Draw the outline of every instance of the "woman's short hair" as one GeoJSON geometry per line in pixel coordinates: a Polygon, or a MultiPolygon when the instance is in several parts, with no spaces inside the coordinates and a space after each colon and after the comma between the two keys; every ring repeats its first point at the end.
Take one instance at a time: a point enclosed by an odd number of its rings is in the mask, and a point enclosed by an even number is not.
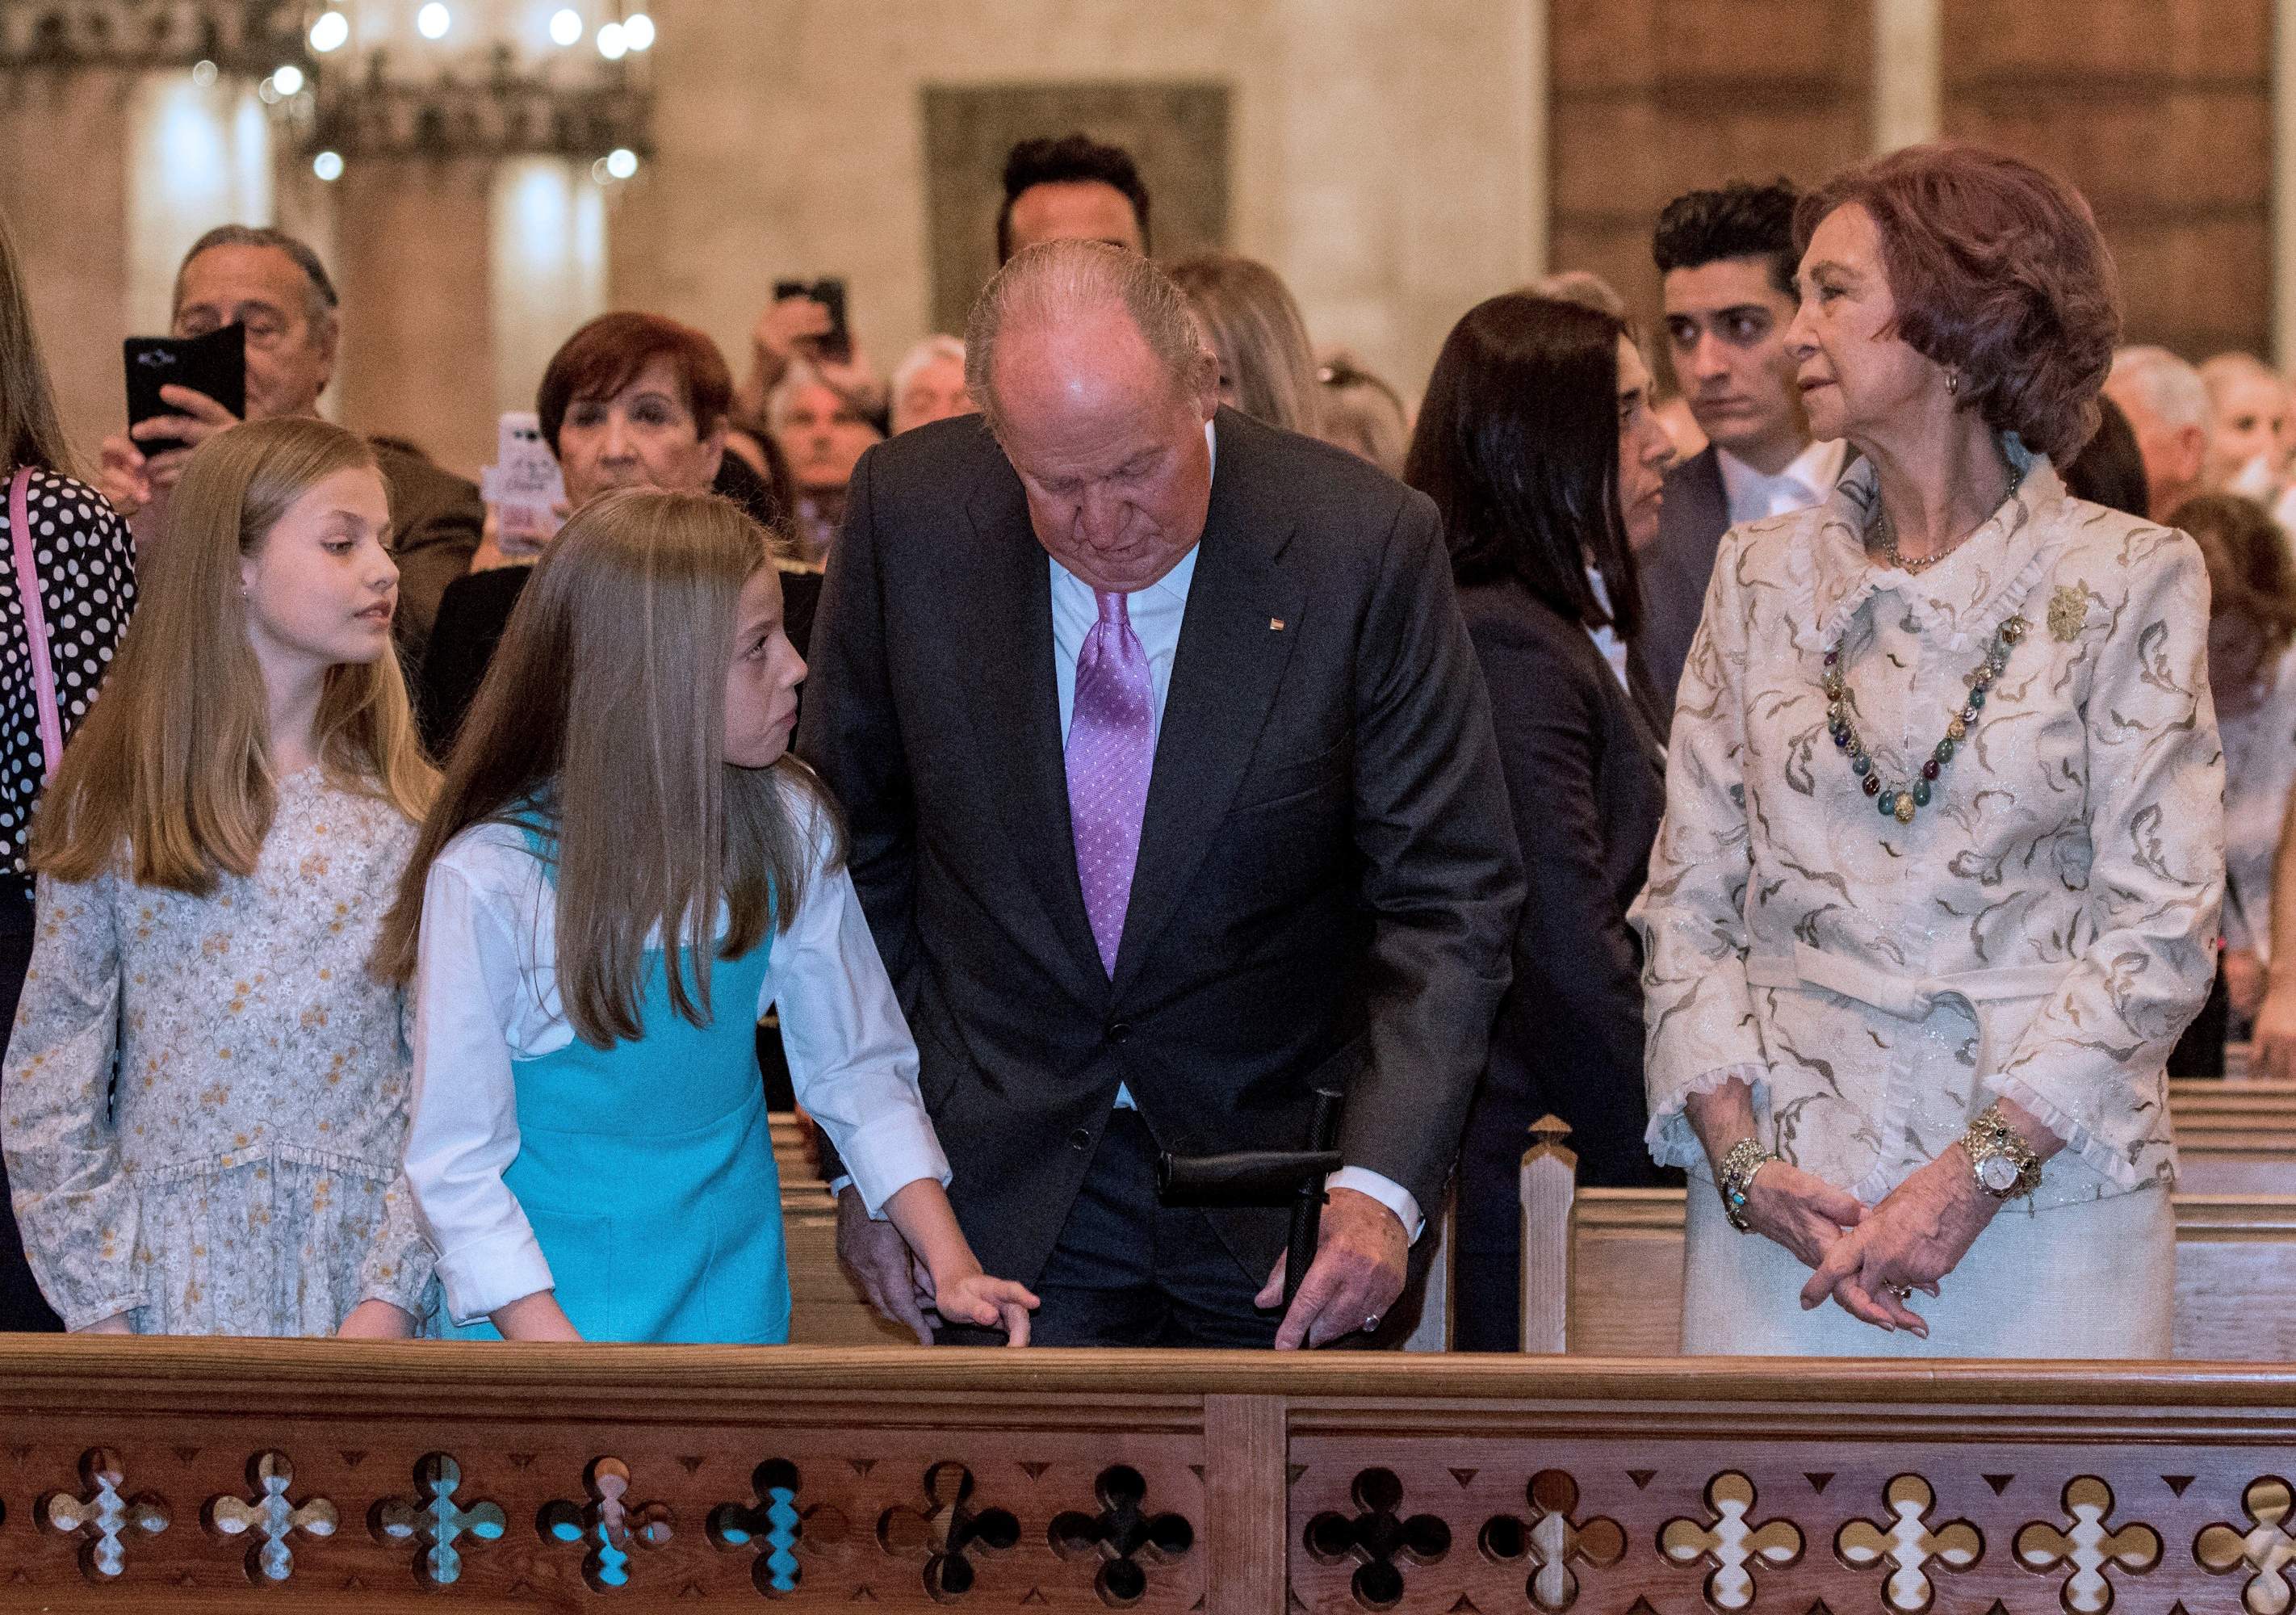
{"type": "Polygon", "coordinates": [[[2128,417],[2109,396],[2099,397],[2100,425],[2086,445],[2062,464],[2062,475],[2067,492],[2072,496],[2144,520],[2150,520],[2151,500],[2149,482],[2136,433],[2128,417]]]}
{"type": "Polygon", "coordinates": [[[685,405],[694,419],[697,437],[706,438],[726,420],[731,403],[734,385],[726,362],[714,342],[703,332],[659,315],[625,310],[601,316],[578,328],[552,357],[538,387],[536,406],[543,436],[555,455],[565,414],[575,400],[608,398],[629,384],[653,358],[666,357],[677,373],[685,405]]]}
{"type": "Polygon", "coordinates": [[[1316,430],[1319,401],[1312,348],[1297,301],[1275,270],[1259,260],[1230,253],[1206,251],[1182,260],[1168,270],[1200,323],[1242,413],[1281,429],[1312,435],[1316,430]]]}
{"type": "Polygon", "coordinates": [[[1795,218],[1797,249],[1803,251],[1821,221],[1842,207],[1861,206],[1875,223],[1897,313],[1895,333],[1923,357],[1958,372],[1957,399],[1997,431],[2014,431],[2027,446],[2062,462],[2078,452],[2096,428],[2098,398],[2121,332],[2117,272],[2087,203],[2075,189],[2030,162],[1972,145],[1939,144],[1906,148],[1848,170],[1801,200],[1795,218]]]}
{"type": "Polygon", "coordinates": [[[1427,385],[1403,479],[1431,496],[1440,516],[1456,580],[1464,586],[1512,578],[1567,617],[1591,627],[1611,626],[1629,639],[1639,627],[1638,585],[1625,528],[1620,492],[1619,352],[1627,328],[1618,317],[1580,304],[1513,292],[1487,299],[1463,316],[1447,339],[1427,385]],[[1607,607],[1588,577],[1589,562],[1601,575],[1607,607]]]}

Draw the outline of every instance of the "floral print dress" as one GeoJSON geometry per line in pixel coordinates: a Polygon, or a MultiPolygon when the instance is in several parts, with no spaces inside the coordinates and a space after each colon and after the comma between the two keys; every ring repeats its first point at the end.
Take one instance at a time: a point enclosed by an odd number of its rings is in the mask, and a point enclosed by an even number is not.
{"type": "Polygon", "coordinates": [[[70,1329],[125,1312],[138,1333],[324,1336],[362,1299],[382,1299],[422,1318],[434,1310],[433,1267],[401,1168],[412,1062],[401,1029],[401,993],[368,974],[366,961],[412,848],[416,828],[384,801],[337,786],[311,767],[281,782],[275,816],[252,877],[222,874],[208,897],[140,886],[114,873],[82,884],[40,880],[37,940],[0,1086],[0,1131],[28,1256],[44,1292],[70,1329]]]}
{"type": "MultiPolygon", "coordinates": [[[[1870,462],[1853,467],[1824,505],[1735,529],[1724,539],[1672,727],[1666,813],[1632,922],[1644,937],[1650,1144],[1659,1160],[1708,1171],[1685,1104],[1734,1077],[1751,1085],[1763,1139],[1793,1163],[1873,1205],[1960,1138],[1977,1111],[2005,1095],[2067,1140],[2033,1197],[2004,1211],[1944,1286],[1967,1294],[1995,1257],[2013,1256],[2020,1294],[2053,1306],[2051,1245],[2083,1237],[2079,1218],[2049,1215],[2174,1183],[2164,1074],[2166,1054],[2209,992],[2224,878],[2223,765],[2206,670],[2208,589],[2200,552],[2184,535],[2069,497],[2052,466],[2005,438],[2021,481],[1993,517],[1934,567],[1915,576],[1867,554],[1863,537],[1878,492],[1870,462]],[[1836,650],[1856,725],[1886,789],[1919,779],[2003,621],[2017,615],[2025,629],[1911,823],[1882,814],[1829,732],[1824,658],[1836,650]]],[[[2169,1270],[2133,1272],[2112,1305],[2165,1319],[2169,1270]]],[[[1691,1295],[1724,1263],[1700,1242],[1713,1190],[1693,1186],[1691,1295]]],[[[2165,1193],[2143,1196],[2162,1241],[2171,1238],[2165,1193]]],[[[1742,1299],[1762,1310],[1794,1305],[1790,1291],[1742,1299]]]]}

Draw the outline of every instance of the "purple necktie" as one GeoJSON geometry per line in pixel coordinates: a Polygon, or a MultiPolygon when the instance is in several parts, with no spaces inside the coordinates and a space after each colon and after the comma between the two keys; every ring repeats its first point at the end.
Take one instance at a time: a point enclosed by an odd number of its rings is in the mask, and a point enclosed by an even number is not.
{"type": "Polygon", "coordinates": [[[1078,656],[1065,761],[1078,868],[1087,916],[1105,971],[1112,979],[1136,863],[1154,749],[1151,672],[1147,654],[1129,624],[1125,594],[1095,592],[1100,618],[1086,635],[1078,656]]]}

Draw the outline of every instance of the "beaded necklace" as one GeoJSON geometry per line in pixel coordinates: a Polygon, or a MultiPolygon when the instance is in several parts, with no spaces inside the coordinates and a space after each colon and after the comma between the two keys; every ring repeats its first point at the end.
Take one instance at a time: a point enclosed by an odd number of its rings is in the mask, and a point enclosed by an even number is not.
{"type": "Polygon", "coordinates": [[[1849,694],[1840,663],[1840,642],[1824,652],[1822,685],[1827,699],[1828,727],[1838,748],[1847,752],[1849,767],[1866,795],[1875,799],[1880,814],[1910,824],[1918,808],[1930,804],[1934,783],[1980,716],[1989,689],[2004,670],[2011,648],[2022,638],[2027,626],[2021,616],[2013,615],[1997,627],[1985,658],[1964,680],[1971,686],[1964,704],[1949,718],[1944,736],[1923,763],[1917,778],[1885,787],[1853,722],[1854,701],[1849,694]]]}
{"type": "MultiPolygon", "coordinates": [[[[1824,653],[1822,687],[1826,697],[1829,731],[1838,748],[1846,752],[1851,771],[1883,816],[1910,824],[1919,808],[1930,805],[1933,786],[1958,745],[1976,724],[1990,687],[2005,668],[2011,650],[2024,635],[2027,625],[2021,616],[2013,614],[1998,626],[1984,658],[1964,679],[1970,687],[1965,703],[1949,717],[1945,734],[1921,766],[1917,778],[1885,786],[1853,721],[1854,700],[1848,692],[1841,662],[1841,639],[1824,653]]],[[[1879,510],[1877,524],[1883,552],[1893,566],[1917,572],[1951,552],[1948,550],[1908,566],[1898,554],[1894,529],[1884,510],[1879,510]]],[[[2014,496],[2022,479],[2022,467],[2013,468],[2006,497],[2014,496]]]]}

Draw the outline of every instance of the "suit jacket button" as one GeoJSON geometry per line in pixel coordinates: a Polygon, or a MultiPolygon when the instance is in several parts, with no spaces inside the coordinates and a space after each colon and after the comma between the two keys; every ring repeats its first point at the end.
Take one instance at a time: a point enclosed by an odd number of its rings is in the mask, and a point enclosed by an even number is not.
{"type": "Polygon", "coordinates": [[[1128,1040],[1133,1029],[1129,1022],[1122,1021],[1116,1021],[1106,1025],[1104,1035],[1109,1042],[1121,1044],[1128,1040]]]}
{"type": "Polygon", "coordinates": [[[1081,1151],[1090,1147],[1092,1141],[1092,1133],[1090,1127],[1079,1127],[1071,1134],[1070,1141],[1072,1147],[1081,1151]]]}

